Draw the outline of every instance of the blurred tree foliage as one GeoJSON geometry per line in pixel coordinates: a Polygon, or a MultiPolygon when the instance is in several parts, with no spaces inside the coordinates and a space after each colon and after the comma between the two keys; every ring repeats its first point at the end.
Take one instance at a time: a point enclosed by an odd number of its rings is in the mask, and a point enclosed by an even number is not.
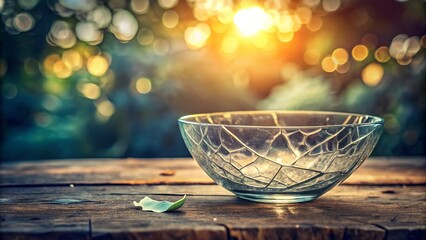
{"type": "Polygon", "coordinates": [[[61,158],[101,157],[170,157],[189,156],[179,133],[176,120],[180,115],[201,112],[259,109],[300,109],[354,112],[377,115],[386,119],[385,130],[374,155],[425,155],[426,130],[425,125],[425,51],[426,47],[424,1],[384,2],[333,0],[276,1],[180,1],[170,0],[152,1],[144,0],[114,1],[50,0],[46,1],[28,0],[7,1],[0,1],[2,20],[0,27],[1,46],[0,59],[1,95],[1,160],[61,158]],[[235,13],[251,4],[265,8],[265,30],[259,25],[259,34],[248,37],[242,36],[232,20],[235,13]],[[274,16],[274,26],[268,26],[268,16],[274,16]]]}

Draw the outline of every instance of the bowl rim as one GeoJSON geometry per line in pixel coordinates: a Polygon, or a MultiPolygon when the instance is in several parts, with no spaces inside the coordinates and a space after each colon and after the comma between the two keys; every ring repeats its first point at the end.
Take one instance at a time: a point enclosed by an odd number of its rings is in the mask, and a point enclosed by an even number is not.
{"type": "Polygon", "coordinates": [[[297,129],[326,128],[324,129],[339,127],[362,126],[368,126],[383,125],[385,121],[384,119],[376,116],[365,114],[352,113],[346,112],[322,111],[300,110],[250,110],[246,111],[228,111],[220,112],[202,113],[192,114],[181,116],[178,120],[179,123],[184,124],[188,124],[202,126],[230,127],[247,128],[254,128],[277,129],[297,129]],[[277,113],[284,114],[315,114],[319,115],[322,114],[343,115],[361,117],[373,118],[375,121],[368,123],[353,123],[349,124],[347,123],[327,125],[308,125],[286,126],[271,126],[251,125],[229,124],[203,123],[195,122],[187,120],[189,118],[194,118],[199,116],[227,114],[261,114],[264,113],[277,114],[277,113]]]}

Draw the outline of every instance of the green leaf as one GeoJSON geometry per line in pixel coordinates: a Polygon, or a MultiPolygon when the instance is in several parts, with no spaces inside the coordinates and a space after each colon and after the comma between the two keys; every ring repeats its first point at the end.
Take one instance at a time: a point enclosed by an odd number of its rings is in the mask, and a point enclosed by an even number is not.
{"type": "Polygon", "coordinates": [[[178,209],[183,206],[184,203],[186,199],[186,195],[185,195],[180,199],[174,202],[162,201],[160,201],[154,200],[148,197],[144,197],[143,199],[138,202],[135,201],[133,202],[134,206],[138,206],[142,208],[143,211],[150,211],[159,213],[169,211],[173,211],[178,209]]]}

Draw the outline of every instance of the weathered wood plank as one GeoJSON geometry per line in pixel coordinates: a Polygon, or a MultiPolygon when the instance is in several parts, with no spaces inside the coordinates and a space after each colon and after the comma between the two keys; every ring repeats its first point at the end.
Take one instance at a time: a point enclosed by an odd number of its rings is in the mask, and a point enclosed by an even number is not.
{"type": "Polygon", "coordinates": [[[152,160],[130,159],[78,159],[74,160],[61,160],[51,161],[25,162],[0,165],[0,186],[9,185],[15,185],[74,184],[161,184],[165,183],[176,184],[212,184],[212,180],[200,169],[195,161],[191,159],[164,159],[152,160]],[[171,176],[166,176],[162,175],[163,171],[173,170],[177,173],[171,176]]]}
{"type": "MultiPolygon", "coordinates": [[[[254,203],[238,199],[216,185],[178,186],[107,186],[45,187],[16,187],[1,188],[0,214],[2,219],[1,233],[19,233],[21,228],[28,228],[28,224],[42,222],[47,224],[62,219],[69,219],[70,223],[77,219],[91,219],[91,236],[113,239],[143,239],[148,236],[190,239],[195,239],[201,236],[212,239],[224,239],[225,226],[233,238],[240,239],[278,239],[286,236],[302,238],[315,236],[317,239],[333,237],[337,239],[382,239],[386,236],[390,239],[395,236],[425,236],[424,222],[426,214],[426,186],[401,187],[397,186],[339,186],[316,201],[302,204],[268,204],[254,203]],[[176,200],[181,194],[189,194],[186,204],[180,211],[162,214],[140,211],[131,204],[133,200],[138,200],[146,194],[162,200],[176,200]],[[82,201],[63,205],[66,199],[74,199],[82,201]]],[[[36,232],[37,224],[33,224],[31,231],[36,232]]],[[[52,233],[56,229],[52,224],[52,233]]]]}
{"type": "Polygon", "coordinates": [[[89,222],[89,218],[76,218],[70,219],[60,218],[53,219],[46,221],[36,216],[19,220],[8,221],[1,217],[0,228],[0,235],[1,239],[6,240],[31,239],[38,240],[53,239],[86,240],[90,239],[89,222]]]}
{"type": "Polygon", "coordinates": [[[200,239],[213,240],[218,240],[227,239],[227,231],[224,226],[212,224],[201,224],[196,221],[191,221],[187,222],[181,221],[164,221],[152,219],[147,219],[142,217],[139,219],[122,219],[100,218],[92,218],[92,239],[125,239],[156,240],[160,239],[169,240],[179,239],[188,240],[196,240],[200,239]]]}
{"type": "MultiPolygon", "coordinates": [[[[35,162],[3,163],[0,164],[0,186],[41,185],[52,185],[85,184],[96,185],[109,184],[128,185],[135,184],[148,185],[171,184],[213,184],[212,180],[204,173],[194,160],[190,159],[98,159],[79,159],[77,160],[60,160],[35,162]]],[[[407,185],[426,184],[426,159],[422,158],[394,159],[389,159],[381,158],[379,159],[369,159],[350,177],[342,184],[355,185],[363,184],[368,185],[407,185]]]]}
{"type": "Polygon", "coordinates": [[[353,173],[343,184],[357,185],[361,185],[365,184],[370,185],[394,185],[426,184],[426,158],[372,158],[366,160],[357,171],[353,173]]]}
{"type": "Polygon", "coordinates": [[[355,225],[342,222],[331,225],[329,224],[302,224],[294,225],[288,224],[278,225],[274,225],[263,228],[250,227],[252,228],[231,227],[230,236],[234,239],[243,240],[272,239],[347,239],[384,239],[386,234],[384,230],[371,225],[361,224],[355,225]]]}
{"type": "Polygon", "coordinates": [[[316,201],[303,204],[261,204],[241,200],[217,185],[194,185],[212,183],[193,160],[184,159],[172,160],[94,160],[26,162],[0,165],[0,234],[3,239],[92,239],[223,239],[231,237],[235,239],[266,239],[305,238],[322,239],[326,238],[345,239],[411,239],[426,239],[426,188],[425,159],[368,160],[343,186],[339,186],[316,201]],[[187,204],[178,212],[162,214],[140,211],[130,203],[134,200],[139,200],[145,195],[154,195],[155,199],[176,200],[178,195],[188,194],[187,204]],[[39,183],[47,187],[37,186],[39,183]],[[65,186],[72,183],[73,187],[65,186]]]}

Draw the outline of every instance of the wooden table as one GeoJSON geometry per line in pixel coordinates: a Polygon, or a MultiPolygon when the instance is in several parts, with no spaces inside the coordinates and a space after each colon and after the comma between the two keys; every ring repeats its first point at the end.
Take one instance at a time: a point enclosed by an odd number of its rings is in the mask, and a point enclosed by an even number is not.
{"type": "Polygon", "coordinates": [[[0,208],[1,220],[0,231],[2,239],[426,239],[426,159],[382,159],[369,159],[342,185],[335,188],[320,198],[312,202],[300,204],[269,204],[255,203],[239,199],[219,186],[213,184],[192,159],[102,159],[56,160],[32,162],[4,163],[0,164],[0,208]],[[131,204],[134,200],[138,201],[146,195],[156,199],[173,201],[187,194],[187,201],[179,211],[167,213],[143,212],[131,204]]]}

